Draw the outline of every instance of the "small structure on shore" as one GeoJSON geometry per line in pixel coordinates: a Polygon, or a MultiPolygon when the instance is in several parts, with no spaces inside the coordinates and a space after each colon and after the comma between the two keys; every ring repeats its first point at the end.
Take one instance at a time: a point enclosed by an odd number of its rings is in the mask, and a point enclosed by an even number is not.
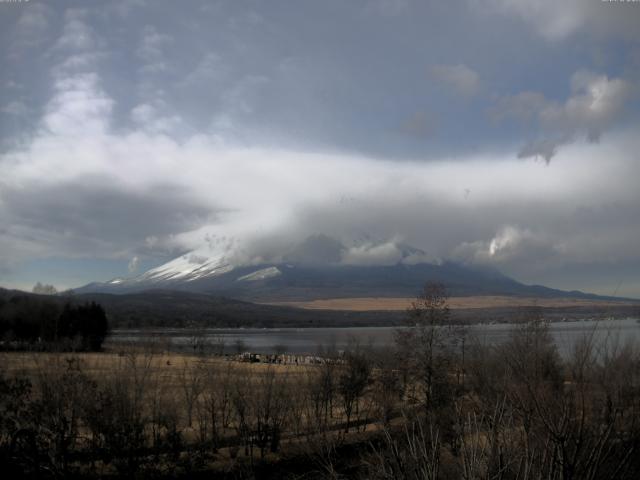
{"type": "Polygon", "coordinates": [[[263,354],[248,352],[244,352],[240,354],[231,356],[230,359],[242,362],[251,363],[264,363],[271,364],[294,365],[316,365],[330,363],[341,363],[341,359],[331,358],[326,358],[315,355],[287,354],[263,354]]]}

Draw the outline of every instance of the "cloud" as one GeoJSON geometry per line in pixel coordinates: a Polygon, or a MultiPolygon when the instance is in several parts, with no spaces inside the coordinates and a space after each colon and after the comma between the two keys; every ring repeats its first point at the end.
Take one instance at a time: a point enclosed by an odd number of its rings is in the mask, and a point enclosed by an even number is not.
{"type": "Polygon", "coordinates": [[[11,115],[18,116],[23,116],[29,113],[29,109],[24,102],[18,100],[14,100],[9,103],[0,109],[4,113],[11,115]]]}
{"type": "Polygon", "coordinates": [[[49,22],[48,17],[51,13],[51,9],[45,4],[37,3],[24,9],[17,22],[17,26],[19,30],[26,31],[30,34],[46,30],[49,22]]]}
{"type": "MultiPolygon", "coordinates": [[[[41,31],[40,47],[12,59],[9,44],[4,53],[8,68],[2,71],[0,152],[0,266],[49,258],[106,258],[122,267],[134,256],[147,265],[151,257],[194,252],[194,260],[226,248],[248,263],[274,257],[313,234],[329,234],[343,245],[336,258],[354,263],[431,261],[455,257],[493,264],[523,279],[544,268],[594,260],[623,265],[638,259],[638,224],[637,103],[633,94],[638,70],[632,59],[635,34],[629,28],[640,9],[605,5],[497,2],[471,10],[455,2],[372,2],[364,7],[345,2],[308,8],[197,2],[189,10],[176,3],[141,2],[134,8],[86,4],[83,9],[43,9],[41,18],[25,19],[19,29],[41,31]],[[597,46],[606,60],[594,73],[591,53],[597,46]],[[548,167],[515,159],[517,155],[555,161],[548,167]],[[464,30],[473,43],[451,33],[455,27],[464,30]],[[512,92],[492,99],[483,94],[491,91],[512,92]],[[445,91],[473,101],[452,101],[445,91]],[[495,123],[487,122],[487,106],[494,101],[490,115],[495,123]],[[409,252],[405,244],[429,253],[409,252]]],[[[42,2],[32,2],[0,20],[4,31],[16,33],[20,17],[42,2]]]]}
{"type": "Polygon", "coordinates": [[[120,17],[127,17],[131,15],[135,11],[140,8],[148,6],[147,0],[128,0],[120,2],[115,2],[108,5],[108,8],[112,8],[120,17]]]}
{"type": "Polygon", "coordinates": [[[499,121],[512,118],[520,121],[527,122],[535,121],[540,113],[548,103],[548,101],[543,94],[536,92],[526,91],[513,95],[505,95],[497,98],[496,104],[490,112],[491,116],[494,121],[499,121]]]}
{"type": "Polygon", "coordinates": [[[189,88],[199,85],[205,84],[210,87],[214,83],[227,77],[230,73],[222,58],[219,54],[212,52],[207,52],[199,61],[193,70],[183,77],[179,85],[189,88]]]}
{"type": "Polygon", "coordinates": [[[342,259],[342,263],[348,265],[358,265],[362,266],[371,265],[394,265],[400,262],[402,258],[402,252],[394,243],[390,242],[378,245],[368,244],[351,248],[345,252],[342,259]]]}
{"type": "Polygon", "coordinates": [[[439,260],[428,255],[424,252],[404,244],[397,239],[392,239],[387,241],[377,242],[369,241],[344,249],[341,256],[340,263],[344,265],[369,266],[376,265],[388,266],[395,265],[400,263],[410,265],[421,263],[431,263],[439,260]]]}
{"type": "Polygon", "coordinates": [[[561,2],[550,0],[539,0],[535,1],[521,0],[492,0],[488,2],[482,2],[483,7],[489,6],[500,12],[517,17],[528,24],[540,35],[548,41],[561,41],[582,31],[588,31],[593,34],[603,36],[637,40],[640,36],[638,32],[637,25],[640,18],[640,12],[632,2],[585,1],[581,0],[565,0],[561,2]]]}
{"type": "Polygon", "coordinates": [[[42,126],[54,134],[76,136],[96,134],[107,129],[109,121],[108,117],[113,107],[113,100],[106,95],[99,85],[99,77],[94,73],[83,73],[57,79],[54,84],[55,94],[47,106],[42,121],[42,126]]]}
{"type": "Polygon", "coordinates": [[[15,25],[15,32],[12,36],[11,55],[17,58],[26,50],[35,48],[43,44],[48,38],[51,20],[54,14],[53,9],[44,3],[34,2],[29,5],[25,5],[15,25]]]}
{"type": "Polygon", "coordinates": [[[532,158],[536,159],[541,158],[548,164],[557,153],[560,146],[571,141],[571,136],[566,134],[549,138],[543,138],[530,141],[525,144],[519,151],[517,157],[523,159],[528,158],[532,158]]]}
{"type": "Polygon", "coordinates": [[[630,96],[632,87],[626,80],[619,78],[610,78],[606,75],[600,75],[583,70],[577,72],[572,76],[571,83],[572,96],[566,101],[565,105],[559,108],[554,105],[547,107],[541,114],[542,121],[552,127],[570,124],[575,129],[585,130],[590,141],[597,141],[604,130],[611,126],[619,117],[623,110],[626,101],[630,96]]]}
{"type": "Polygon", "coordinates": [[[235,114],[250,114],[254,112],[253,102],[253,98],[259,95],[261,88],[269,82],[268,77],[261,75],[248,75],[243,78],[232,88],[223,94],[222,99],[226,111],[235,114]]]}
{"type": "Polygon", "coordinates": [[[137,272],[139,265],[139,258],[138,256],[134,256],[129,262],[127,267],[130,274],[137,272]]]}
{"type": "Polygon", "coordinates": [[[96,71],[100,60],[105,54],[94,30],[88,23],[90,17],[88,11],[81,9],[69,9],[65,11],[62,33],[51,49],[49,53],[55,61],[50,70],[52,95],[44,107],[44,112],[37,126],[59,137],[88,137],[106,130],[114,102],[103,90],[100,77],[96,71]]]}
{"type": "Polygon", "coordinates": [[[141,129],[122,134],[111,132],[108,109],[99,110],[105,129],[92,129],[88,138],[79,137],[67,128],[42,130],[26,150],[3,155],[0,164],[0,249],[16,259],[39,258],[48,256],[126,258],[191,251],[198,258],[228,246],[242,263],[256,263],[287,251],[283,247],[320,231],[346,244],[339,261],[353,265],[409,263],[453,258],[474,263],[491,264],[526,277],[532,264],[584,261],[612,246],[618,254],[617,260],[637,257],[636,232],[628,219],[639,214],[640,199],[635,181],[640,173],[631,153],[640,147],[636,135],[612,135],[596,146],[570,145],[558,153],[562,160],[545,170],[535,163],[521,164],[507,154],[501,157],[478,155],[459,162],[393,162],[352,155],[302,152],[275,148],[251,148],[227,144],[212,137],[195,135],[182,142],[141,129]],[[601,199],[617,200],[619,215],[597,208],[601,199]],[[429,256],[408,252],[395,239],[400,231],[406,243],[428,252],[429,256]],[[466,187],[474,192],[467,200],[461,193],[466,187]],[[599,225],[603,218],[611,218],[610,223],[599,225]],[[577,210],[591,204],[592,210],[577,210]]]}
{"type": "Polygon", "coordinates": [[[131,110],[131,118],[138,126],[146,131],[153,133],[174,133],[180,129],[183,125],[183,121],[180,116],[173,114],[162,114],[159,109],[166,110],[166,107],[162,101],[155,101],[156,106],[147,103],[143,103],[136,106],[131,110]]]}
{"type": "Polygon", "coordinates": [[[156,73],[166,71],[168,66],[165,60],[164,51],[174,40],[170,35],[164,33],[160,33],[153,25],[146,25],[143,29],[140,43],[136,51],[139,58],[143,61],[143,65],[140,70],[145,73],[156,73]]]}
{"type": "Polygon", "coordinates": [[[534,27],[539,34],[549,40],[558,40],[572,34],[584,25],[587,19],[589,8],[584,5],[590,3],[579,0],[566,0],[560,3],[549,0],[528,1],[524,0],[492,0],[491,4],[496,8],[519,17],[534,27]]]}
{"type": "Polygon", "coordinates": [[[62,34],[55,44],[54,48],[61,51],[76,50],[87,50],[96,49],[98,45],[95,37],[95,33],[86,21],[88,13],[85,9],[67,9],[64,15],[65,21],[62,34]]]}
{"type": "Polygon", "coordinates": [[[418,137],[429,137],[433,135],[437,129],[438,122],[436,117],[423,111],[418,111],[403,122],[401,126],[401,131],[407,134],[418,137]]]}
{"type": "Polygon", "coordinates": [[[107,257],[118,257],[137,248],[142,251],[158,247],[157,243],[145,242],[148,237],[167,238],[176,233],[192,230],[215,220],[215,207],[201,204],[184,192],[169,186],[146,189],[128,190],[111,178],[104,176],[76,178],[72,181],[48,185],[34,178],[29,181],[29,189],[5,186],[0,194],[3,220],[13,227],[1,235],[12,245],[11,250],[13,256],[30,255],[28,246],[31,242],[38,250],[40,255],[61,255],[73,257],[84,257],[97,254],[107,257]]]}
{"type": "Polygon", "coordinates": [[[19,90],[23,88],[23,86],[17,82],[11,79],[6,81],[5,86],[8,89],[12,89],[19,90]]]}
{"type": "Polygon", "coordinates": [[[470,242],[465,242],[456,247],[452,254],[453,258],[469,263],[496,265],[512,262],[526,263],[537,260],[547,261],[555,256],[554,245],[543,235],[537,234],[528,229],[511,225],[507,225],[500,228],[490,240],[470,242]]]}
{"type": "Polygon", "coordinates": [[[477,72],[462,63],[455,65],[436,65],[431,68],[432,75],[438,80],[451,88],[456,92],[464,96],[469,97],[474,96],[478,91],[480,87],[480,78],[477,72]]]}
{"type": "Polygon", "coordinates": [[[583,135],[589,142],[595,142],[622,117],[627,100],[631,96],[633,88],[629,82],[621,78],[614,78],[584,70],[573,73],[571,80],[571,94],[564,103],[547,99],[544,95],[534,92],[523,92],[515,95],[499,97],[489,115],[496,121],[503,121],[513,118],[530,127],[539,129],[542,137],[526,144],[517,155],[521,158],[542,157],[548,163],[561,145],[571,142],[579,135],[583,135]]]}

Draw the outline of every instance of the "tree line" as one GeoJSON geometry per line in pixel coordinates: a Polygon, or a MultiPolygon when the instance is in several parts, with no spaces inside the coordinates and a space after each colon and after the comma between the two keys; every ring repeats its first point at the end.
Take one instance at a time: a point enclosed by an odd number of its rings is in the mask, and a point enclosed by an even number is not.
{"type": "Polygon", "coordinates": [[[94,302],[75,304],[68,300],[63,304],[59,299],[33,295],[16,294],[7,298],[0,297],[0,344],[2,349],[19,349],[95,351],[100,350],[109,328],[107,317],[102,306],[94,302]]]}

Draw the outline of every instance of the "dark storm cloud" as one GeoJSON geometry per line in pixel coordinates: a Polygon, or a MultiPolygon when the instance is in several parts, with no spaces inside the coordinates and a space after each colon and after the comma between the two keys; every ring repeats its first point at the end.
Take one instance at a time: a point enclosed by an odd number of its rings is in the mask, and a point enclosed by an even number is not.
{"type": "MultiPolygon", "coordinates": [[[[50,247],[71,256],[82,256],[91,255],[98,251],[126,252],[134,245],[143,245],[148,237],[163,237],[198,228],[205,224],[215,223],[216,211],[210,206],[206,206],[189,197],[186,193],[171,186],[153,188],[145,191],[127,191],[115,185],[109,187],[110,179],[80,178],[73,182],[54,185],[31,185],[29,189],[3,189],[0,195],[4,221],[30,240],[42,239],[50,247]]],[[[12,238],[11,231],[0,233],[6,243],[15,242],[14,249],[19,252],[21,237],[12,238]]]]}

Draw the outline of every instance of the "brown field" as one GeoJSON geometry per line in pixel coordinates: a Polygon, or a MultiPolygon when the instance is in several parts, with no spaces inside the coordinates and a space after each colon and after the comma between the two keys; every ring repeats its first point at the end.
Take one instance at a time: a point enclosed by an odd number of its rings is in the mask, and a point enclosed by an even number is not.
{"type": "MultiPolygon", "coordinates": [[[[502,308],[529,307],[537,306],[547,308],[582,307],[598,307],[627,306],[632,304],[628,301],[611,301],[565,298],[555,298],[551,299],[545,298],[497,296],[470,296],[466,297],[451,297],[448,302],[451,309],[479,309],[502,308]]],[[[361,297],[359,298],[340,298],[305,301],[274,302],[269,304],[316,310],[376,311],[399,311],[406,310],[414,299],[407,298],[361,297]]]]}
{"type": "Polygon", "coordinates": [[[0,397],[2,452],[11,451],[9,478],[22,478],[26,468],[31,478],[161,478],[303,478],[311,480],[343,478],[421,478],[396,475],[396,466],[444,471],[438,478],[487,478],[484,465],[493,463],[493,445],[516,462],[505,464],[516,479],[522,465],[543,473],[535,478],[551,478],[545,460],[523,455],[530,443],[549,452],[566,445],[580,449],[580,458],[597,459],[579,467],[588,474],[570,478],[637,479],[640,463],[631,453],[639,440],[638,419],[638,350],[628,349],[612,352],[612,361],[585,367],[581,355],[565,364],[547,348],[551,339],[544,328],[534,332],[534,342],[523,336],[514,337],[505,349],[471,348],[467,357],[454,354],[422,365],[412,360],[425,358],[422,337],[414,336],[404,354],[381,357],[355,351],[344,360],[314,365],[283,365],[242,363],[219,357],[186,355],[164,351],[161,344],[130,346],[99,353],[0,352],[0,397]],[[529,374],[542,357],[555,371],[531,380],[529,374]],[[620,414],[612,415],[601,405],[606,392],[625,392],[606,398],[620,414]],[[583,419],[579,428],[572,422],[552,423],[561,415],[583,419]],[[624,475],[602,476],[618,463],[624,475]],[[482,475],[464,477],[457,472],[478,470],[482,475]],[[478,456],[481,463],[470,463],[466,451],[478,456]],[[422,372],[440,370],[434,381],[422,372]],[[425,396],[434,386],[441,396],[425,396]],[[484,421],[486,412],[498,412],[484,421]],[[575,401],[577,391],[581,393],[580,403],[575,401]]]}
{"type": "MultiPolygon", "coordinates": [[[[301,431],[313,422],[312,407],[304,396],[321,371],[317,365],[286,365],[259,363],[247,363],[221,357],[187,355],[146,348],[129,347],[100,353],[0,352],[0,378],[27,378],[33,387],[30,399],[45,405],[63,406],[62,410],[52,410],[63,416],[69,411],[79,412],[81,407],[101,398],[92,393],[91,385],[114,398],[114,403],[103,404],[115,422],[135,422],[137,417],[144,422],[143,449],[159,448],[153,469],[167,473],[174,467],[165,442],[159,447],[152,442],[162,437],[166,443],[170,431],[179,432],[180,441],[172,447],[187,453],[193,448],[206,446],[206,454],[198,468],[213,471],[225,471],[237,464],[240,458],[272,462],[281,459],[280,448],[285,445],[288,452],[304,452],[309,435],[301,431]],[[257,443],[257,433],[278,421],[279,431],[277,452],[257,443]]],[[[88,438],[97,438],[87,424],[75,423],[78,434],[73,446],[79,451],[92,452],[88,438]]],[[[326,434],[343,436],[345,414],[335,405],[330,419],[337,425],[328,427],[326,434]]],[[[94,461],[100,475],[114,476],[122,473],[113,462],[94,461]]],[[[73,467],[87,475],[87,466],[78,461],[73,467]]],[[[363,426],[354,426],[350,436],[356,438],[363,426]]],[[[364,421],[354,414],[351,421],[364,421]]],[[[365,425],[375,420],[364,420],[365,425]]],[[[141,457],[140,463],[149,460],[141,457]]],[[[121,478],[129,478],[127,473],[121,478]]]]}
{"type": "Polygon", "coordinates": [[[245,363],[220,357],[187,355],[173,352],[151,352],[128,348],[122,352],[84,353],[20,352],[0,352],[1,371],[6,375],[23,375],[30,377],[57,369],[68,370],[71,359],[77,360],[82,371],[93,377],[103,378],[110,375],[126,376],[134,372],[134,366],[162,379],[165,386],[177,387],[178,380],[184,373],[198,367],[216,370],[232,368],[234,375],[247,376],[257,376],[268,371],[285,375],[292,380],[298,375],[304,374],[310,366],[290,364],[245,363]]]}

